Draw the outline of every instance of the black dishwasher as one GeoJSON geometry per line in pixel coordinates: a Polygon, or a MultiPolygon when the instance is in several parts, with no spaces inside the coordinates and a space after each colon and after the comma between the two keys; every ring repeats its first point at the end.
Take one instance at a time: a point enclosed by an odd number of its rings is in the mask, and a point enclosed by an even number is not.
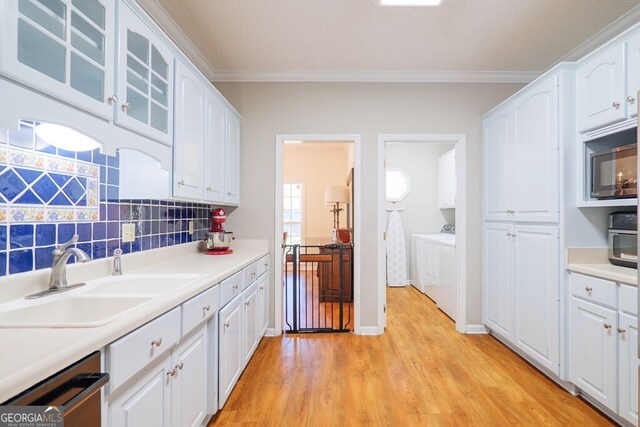
{"type": "Polygon", "coordinates": [[[7,406],[16,407],[32,406],[51,407],[55,411],[61,411],[64,421],[64,427],[86,427],[101,426],[101,403],[100,390],[109,380],[108,373],[100,373],[100,352],[95,352],[82,359],[2,404],[4,411],[11,409],[7,406]]]}

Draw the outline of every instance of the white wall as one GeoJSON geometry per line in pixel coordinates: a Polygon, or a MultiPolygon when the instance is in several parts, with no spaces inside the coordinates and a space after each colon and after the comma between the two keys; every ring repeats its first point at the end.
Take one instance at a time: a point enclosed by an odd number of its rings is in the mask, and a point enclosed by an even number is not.
{"type": "Polygon", "coordinates": [[[467,216],[468,230],[467,267],[468,271],[467,318],[469,323],[481,324],[482,290],[481,285],[482,213],[482,115],[522,87],[518,84],[425,83],[217,83],[217,87],[242,115],[241,142],[241,206],[230,215],[228,228],[234,231],[239,238],[268,238],[273,246],[275,214],[274,200],[275,134],[360,134],[362,143],[362,272],[361,327],[377,326],[377,270],[375,266],[378,246],[377,225],[377,140],[379,133],[418,133],[467,134],[467,216]]]}
{"type": "MultiPolygon", "coordinates": [[[[393,143],[385,145],[385,159],[387,168],[401,168],[410,178],[410,193],[400,202],[386,202],[386,208],[403,208],[400,213],[405,233],[407,260],[407,277],[412,280],[417,279],[409,275],[411,262],[410,251],[410,235],[418,233],[438,233],[444,224],[455,224],[455,209],[439,209],[438,193],[439,171],[439,156],[455,147],[453,143],[393,143]]],[[[390,213],[386,212],[387,221],[390,213]]]]}
{"type": "MultiPolygon", "coordinates": [[[[352,164],[348,166],[350,149],[354,143],[332,143],[308,142],[300,144],[285,144],[283,152],[283,183],[290,183],[298,182],[303,184],[304,197],[303,214],[303,229],[304,243],[309,245],[324,244],[329,242],[333,225],[333,214],[329,211],[333,208],[324,204],[324,196],[327,185],[345,186],[349,170],[352,164]]],[[[342,211],[340,217],[340,228],[346,228],[346,211],[342,211]]],[[[347,208],[341,204],[341,208],[347,208]]]]}

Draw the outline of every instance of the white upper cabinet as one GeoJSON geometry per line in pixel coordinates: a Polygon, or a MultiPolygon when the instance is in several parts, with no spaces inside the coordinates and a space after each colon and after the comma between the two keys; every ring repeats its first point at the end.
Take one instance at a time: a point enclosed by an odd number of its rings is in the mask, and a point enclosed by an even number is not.
{"type": "Polygon", "coordinates": [[[627,95],[625,99],[627,106],[627,113],[628,117],[633,117],[638,115],[638,91],[640,91],[640,32],[631,36],[627,42],[627,95]]]}
{"type": "Polygon", "coordinates": [[[512,205],[510,209],[515,221],[557,222],[559,218],[558,207],[559,170],[558,149],[558,76],[552,76],[530,89],[523,92],[513,103],[510,117],[512,134],[510,138],[513,147],[512,152],[513,171],[510,201],[512,205]]]}
{"type": "Polygon", "coordinates": [[[485,147],[485,169],[486,173],[485,196],[485,211],[487,220],[508,220],[511,214],[509,197],[510,195],[511,173],[512,164],[510,158],[509,131],[510,127],[509,112],[507,108],[502,108],[485,119],[484,129],[485,147]]]}
{"type": "Polygon", "coordinates": [[[559,176],[558,144],[559,139],[558,110],[558,93],[559,75],[553,75],[523,91],[514,99],[485,118],[484,126],[485,140],[485,169],[486,173],[485,196],[485,220],[506,220],[536,222],[557,222],[559,218],[559,202],[558,198],[559,176]]]}
{"type": "Polygon", "coordinates": [[[582,132],[600,127],[626,119],[626,114],[625,69],[624,61],[625,55],[624,44],[620,43],[592,58],[580,66],[577,71],[577,98],[578,120],[578,131],[582,132]]]}
{"type": "Polygon", "coordinates": [[[1,72],[13,79],[74,106],[109,120],[113,115],[113,109],[108,99],[113,95],[114,75],[114,1],[86,0],[50,0],[46,1],[32,0],[2,1],[2,41],[1,72]]]}
{"type": "Polygon", "coordinates": [[[225,203],[233,205],[239,204],[240,200],[240,119],[228,109],[227,121],[228,119],[227,131],[228,133],[226,161],[227,159],[226,178],[226,194],[225,203]]]}
{"type": "Polygon", "coordinates": [[[206,94],[206,110],[204,152],[205,165],[204,172],[204,200],[208,202],[219,203],[224,203],[226,198],[225,190],[227,145],[226,143],[227,133],[227,110],[223,102],[212,90],[208,90],[206,94]]]}
{"type": "Polygon", "coordinates": [[[455,148],[439,156],[439,209],[455,208],[456,200],[456,180],[455,157],[455,148]]]}
{"type": "Polygon", "coordinates": [[[174,150],[173,192],[174,197],[199,200],[203,198],[203,183],[204,161],[203,157],[205,140],[205,106],[206,88],[201,79],[187,65],[177,60],[176,87],[176,116],[174,150]]]}
{"type": "Polygon", "coordinates": [[[144,20],[139,12],[135,11],[125,2],[120,2],[118,15],[119,39],[117,104],[115,120],[120,125],[168,145],[172,143],[173,105],[173,70],[174,56],[166,41],[160,35],[157,29],[153,28],[144,20]]]}

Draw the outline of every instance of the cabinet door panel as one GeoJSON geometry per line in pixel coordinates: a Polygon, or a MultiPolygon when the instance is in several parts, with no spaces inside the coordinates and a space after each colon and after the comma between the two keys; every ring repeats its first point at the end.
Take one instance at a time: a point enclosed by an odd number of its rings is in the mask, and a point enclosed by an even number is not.
{"type": "Polygon", "coordinates": [[[244,324],[245,330],[243,348],[244,354],[243,367],[247,364],[251,358],[256,348],[259,341],[258,318],[258,287],[256,282],[243,292],[244,304],[244,324]]]}
{"type": "Polygon", "coordinates": [[[219,408],[223,407],[242,371],[243,367],[243,315],[243,298],[240,296],[236,298],[219,312],[219,374],[219,408]]]}
{"type": "Polygon", "coordinates": [[[630,315],[620,314],[619,348],[619,414],[628,421],[638,426],[638,365],[637,360],[638,338],[638,318],[630,315]]]}
{"type": "Polygon", "coordinates": [[[559,374],[559,268],[558,261],[559,255],[558,228],[554,226],[514,226],[513,276],[514,290],[514,344],[523,351],[555,374],[559,374]]]}
{"type": "Polygon", "coordinates": [[[633,117],[637,116],[638,110],[638,92],[640,89],[640,33],[635,33],[627,42],[627,97],[625,100],[627,104],[627,117],[633,117]]]}
{"type": "MultiPolygon", "coordinates": [[[[559,218],[558,207],[559,170],[558,149],[558,100],[557,77],[552,77],[528,90],[515,101],[511,115],[513,135],[512,140],[513,166],[513,205],[510,209],[515,210],[514,221],[557,222],[559,218]]],[[[488,192],[494,192],[493,188],[489,185],[488,192]]]]}
{"type": "Polygon", "coordinates": [[[174,147],[174,197],[202,200],[203,194],[203,173],[204,163],[203,159],[205,132],[205,85],[192,70],[179,61],[176,76],[176,123],[174,147]]]}
{"type": "Polygon", "coordinates": [[[4,2],[3,11],[1,68],[2,73],[37,90],[106,119],[113,119],[113,107],[106,101],[114,92],[114,48],[115,44],[114,23],[114,3],[110,1],[88,0],[81,2],[66,0],[46,1],[22,0],[4,2]]]}
{"type": "Polygon", "coordinates": [[[440,254],[438,245],[434,243],[423,240],[422,245],[423,250],[422,252],[423,256],[422,269],[421,276],[422,274],[423,292],[433,300],[437,302],[439,299],[439,284],[440,270],[439,272],[440,262],[439,258],[440,254]]]}
{"type": "Polygon", "coordinates": [[[197,332],[173,350],[172,359],[172,366],[176,369],[176,373],[172,380],[172,412],[173,426],[200,426],[206,415],[206,396],[207,360],[206,327],[200,327],[197,332]]]}
{"type": "Polygon", "coordinates": [[[168,355],[164,361],[153,367],[141,378],[131,385],[114,399],[109,402],[109,417],[111,426],[125,427],[150,426],[171,426],[171,377],[167,374],[171,368],[170,359],[168,355]]]}
{"type": "Polygon", "coordinates": [[[570,350],[570,380],[585,392],[614,412],[617,411],[616,341],[616,312],[594,304],[571,297],[570,350]]]}
{"type": "Polygon", "coordinates": [[[269,270],[268,270],[262,274],[258,281],[258,332],[259,330],[258,341],[266,333],[268,322],[269,296],[269,270]]]}
{"type": "Polygon", "coordinates": [[[127,3],[122,3],[119,8],[119,24],[118,83],[118,104],[116,110],[116,122],[120,125],[168,145],[172,144],[173,130],[173,123],[174,57],[166,42],[142,17],[141,11],[134,11],[127,3]]]}
{"type": "Polygon", "coordinates": [[[228,110],[227,117],[228,126],[227,128],[228,134],[227,138],[228,144],[227,148],[226,189],[226,203],[231,204],[239,204],[240,198],[240,119],[228,110]]]}
{"type": "Polygon", "coordinates": [[[226,148],[226,122],[227,118],[225,106],[211,90],[207,90],[206,99],[206,127],[204,153],[205,164],[204,173],[204,201],[223,203],[225,200],[225,187],[226,165],[225,159],[227,155],[226,148]]]}
{"type": "Polygon", "coordinates": [[[486,184],[485,189],[485,216],[487,220],[508,220],[510,215],[507,211],[511,210],[509,195],[511,179],[511,148],[509,142],[510,129],[509,114],[507,110],[503,109],[485,120],[484,139],[486,184]]]}
{"type": "Polygon", "coordinates": [[[624,68],[624,44],[621,43],[596,56],[578,68],[577,73],[577,92],[578,130],[582,132],[604,126],[625,119],[626,115],[624,68]]]}
{"type": "Polygon", "coordinates": [[[512,341],[512,308],[513,304],[511,278],[511,269],[512,245],[511,238],[507,233],[511,233],[512,225],[506,224],[486,223],[485,228],[485,254],[484,303],[484,321],[486,325],[507,339],[512,341]]]}

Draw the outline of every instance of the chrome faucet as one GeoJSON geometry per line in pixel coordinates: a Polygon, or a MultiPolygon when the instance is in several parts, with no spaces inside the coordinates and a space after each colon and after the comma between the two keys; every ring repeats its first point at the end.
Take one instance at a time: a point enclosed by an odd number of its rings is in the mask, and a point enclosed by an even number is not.
{"type": "Polygon", "coordinates": [[[83,283],[68,285],[66,275],[66,267],[68,260],[71,256],[75,256],[77,262],[83,263],[91,260],[91,257],[85,252],[78,248],[69,248],[78,241],[79,236],[76,233],[69,241],[55,248],[52,254],[52,261],[51,272],[48,289],[44,291],[27,296],[26,299],[32,299],[37,298],[55,293],[62,292],[85,284],[83,283]]]}
{"type": "Polygon", "coordinates": [[[118,248],[114,250],[113,266],[112,275],[113,276],[118,276],[122,275],[121,257],[122,253],[122,249],[118,248]]]}

